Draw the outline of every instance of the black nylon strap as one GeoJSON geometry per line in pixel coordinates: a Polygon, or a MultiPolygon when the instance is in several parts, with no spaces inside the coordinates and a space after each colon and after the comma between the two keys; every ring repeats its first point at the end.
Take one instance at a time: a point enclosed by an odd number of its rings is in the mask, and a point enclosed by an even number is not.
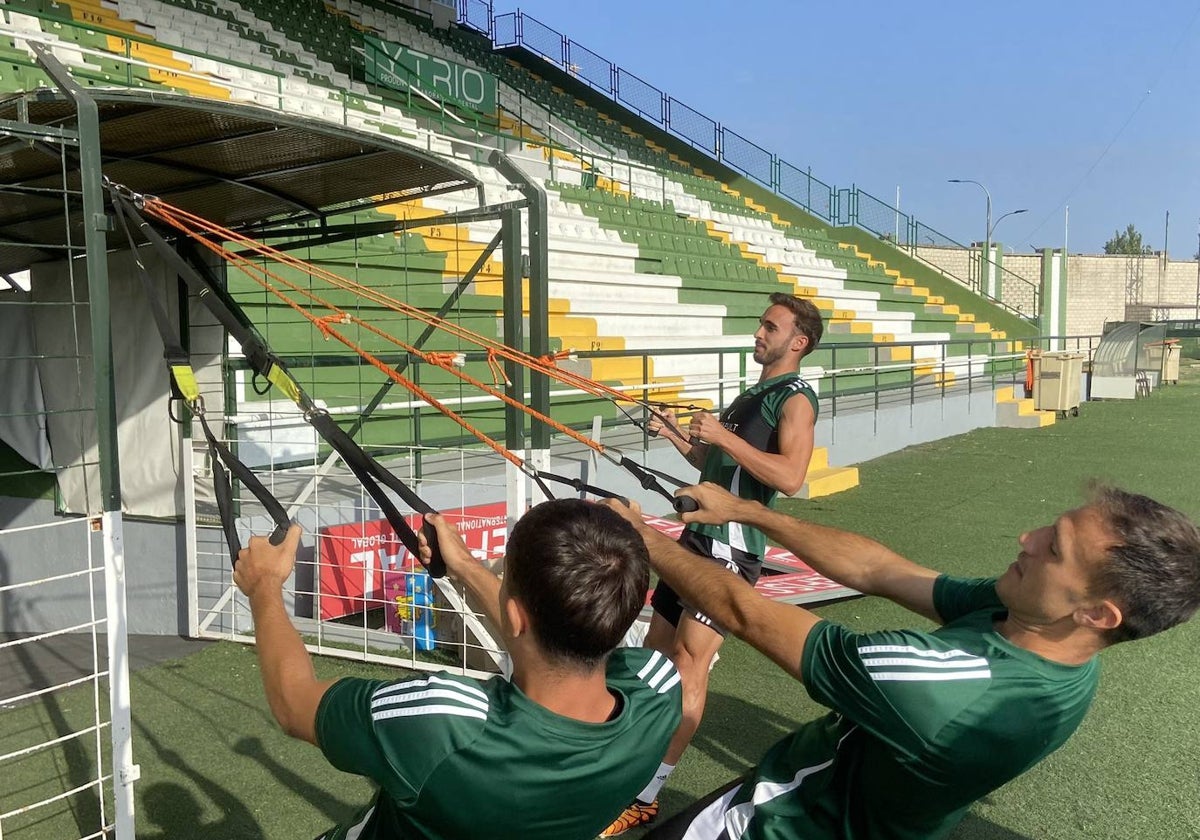
{"type": "MultiPolygon", "coordinates": [[[[321,436],[340,456],[376,503],[405,546],[415,558],[420,558],[417,535],[383,489],[385,487],[393,491],[413,510],[421,514],[436,513],[434,509],[404,483],[365,452],[325,411],[312,411],[306,414],[306,419],[321,436]]],[[[433,526],[426,521],[422,529],[433,555],[425,567],[431,577],[439,578],[445,575],[445,565],[433,526]]]]}
{"type": "MultiPolygon", "coordinates": [[[[534,474],[535,481],[540,478],[570,487],[578,492],[587,493],[602,498],[611,498],[624,499],[620,495],[583,482],[581,479],[571,478],[540,470],[534,474]]],[[[540,480],[539,484],[545,493],[545,487],[540,480]]],[[[549,499],[554,497],[548,494],[549,499]]]]}
{"type": "MultiPolygon", "coordinates": [[[[391,489],[415,511],[422,514],[436,512],[405,484],[371,457],[338,426],[327,413],[319,410],[279,359],[275,357],[233,303],[229,301],[177,253],[166,241],[136,210],[126,197],[111,189],[118,215],[127,214],[137,222],[140,231],[239,344],[253,371],[281,387],[303,409],[305,418],[344,461],[377,505],[404,545],[416,558],[420,558],[418,537],[383,488],[391,489]]],[[[266,490],[249,469],[239,462],[204,426],[211,446],[215,443],[222,448],[226,466],[271,510],[267,502],[242,475],[248,476],[282,511],[282,507],[266,490]]],[[[432,525],[426,522],[422,529],[433,555],[426,567],[432,578],[445,575],[445,566],[432,525]]],[[[232,518],[232,492],[228,491],[229,505],[222,513],[222,521],[232,558],[236,558],[236,532],[230,542],[232,518]]],[[[221,491],[218,487],[219,509],[221,491]]]]}
{"type": "Polygon", "coordinates": [[[234,501],[229,473],[238,479],[264,507],[276,526],[269,539],[274,546],[282,542],[291,524],[285,509],[248,467],[234,456],[224,443],[215,436],[203,414],[197,414],[208,444],[213,467],[215,494],[222,525],[230,555],[231,565],[236,566],[237,558],[241,548],[234,521],[234,501]]]}

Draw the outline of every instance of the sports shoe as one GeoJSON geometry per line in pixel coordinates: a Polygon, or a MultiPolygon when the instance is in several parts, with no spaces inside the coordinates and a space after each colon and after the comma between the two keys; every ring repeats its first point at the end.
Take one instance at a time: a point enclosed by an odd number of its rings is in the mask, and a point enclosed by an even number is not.
{"type": "Polygon", "coordinates": [[[657,817],[659,809],[659,801],[657,797],[653,802],[646,804],[635,799],[612,824],[598,836],[602,838],[614,837],[622,834],[633,828],[651,823],[657,817]]]}

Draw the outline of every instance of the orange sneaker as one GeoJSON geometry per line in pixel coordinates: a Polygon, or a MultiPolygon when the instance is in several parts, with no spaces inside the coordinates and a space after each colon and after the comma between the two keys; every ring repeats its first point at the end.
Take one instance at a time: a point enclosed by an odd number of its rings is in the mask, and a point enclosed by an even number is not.
{"type": "Polygon", "coordinates": [[[652,802],[648,804],[636,800],[628,806],[618,818],[598,836],[602,838],[615,837],[636,827],[649,824],[657,817],[659,810],[659,801],[657,798],[652,802]]]}

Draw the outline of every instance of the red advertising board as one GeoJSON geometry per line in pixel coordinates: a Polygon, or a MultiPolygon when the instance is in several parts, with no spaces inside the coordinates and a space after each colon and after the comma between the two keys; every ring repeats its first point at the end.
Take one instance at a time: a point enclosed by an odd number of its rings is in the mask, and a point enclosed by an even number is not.
{"type": "MultiPolygon", "coordinates": [[[[756,584],[756,590],[766,597],[793,603],[826,600],[855,594],[853,591],[817,573],[802,560],[790,552],[778,547],[768,546],[764,558],[765,573],[756,584]],[[771,571],[783,571],[783,574],[771,574],[771,571]]],[[[676,540],[685,526],[680,522],[651,516],[645,516],[646,521],[657,530],[676,540]]]]}
{"type": "MultiPolygon", "coordinates": [[[[381,606],[387,598],[384,573],[410,571],[417,565],[386,520],[381,519],[320,528],[319,598],[321,619],[330,619],[358,613],[381,606]]],[[[442,512],[456,525],[473,554],[480,559],[490,559],[502,555],[507,537],[506,503],[498,502],[442,512]]],[[[421,516],[414,514],[405,518],[414,529],[420,526],[421,516]]]]}
{"type": "MultiPolygon", "coordinates": [[[[404,572],[412,571],[417,565],[387,522],[383,519],[328,527],[320,529],[320,617],[330,619],[358,613],[394,602],[404,588],[404,572]]],[[[792,602],[812,602],[850,595],[852,591],[818,574],[792,553],[777,547],[768,547],[764,559],[767,570],[755,588],[766,597],[792,602]],[[771,575],[770,570],[785,572],[771,575]]],[[[456,525],[473,554],[480,560],[493,560],[503,555],[508,532],[505,502],[498,502],[443,512],[456,525]]],[[[647,515],[645,520],[657,530],[676,539],[684,527],[680,522],[647,515]]],[[[420,517],[414,514],[407,519],[415,529],[420,526],[420,517]]]]}

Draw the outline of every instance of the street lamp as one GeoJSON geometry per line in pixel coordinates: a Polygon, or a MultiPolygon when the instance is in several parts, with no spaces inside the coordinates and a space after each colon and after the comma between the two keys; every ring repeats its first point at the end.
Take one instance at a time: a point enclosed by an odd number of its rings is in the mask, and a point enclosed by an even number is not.
{"type": "Polygon", "coordinates": [[[974,184],[984,191],[986,198],[985,236],[983,257],[984,275],[981,281],[982,285],[986,288],[991,276],[991,265],[992,261],[991,248],[992,236],[1000,221],[1009,216],[1027,212],[1027,208],[1011,211],[1002,215],[993,223],[991,218],[992,212],[992,202],[990,193],[984,185],[976,180],[966,179],[948,179],[949,183],[961,184],[965,183],[974,184]]]}
{"type": "Polygon", "coordinates": [[[1003,219],[1009,216],[1015,215],[1028,212],[1027,208],[1007,212],[996,219],[995,223],[992,224],[988,232],[988,240],[991,240],[995,229],[1003,219]]]}
{"type": "Polygon", "coordinates": [[[990,254],[990,245],[991,233],[993,229],[991,218],[991,212],[992,202],[990,193],[984,185],[976,180],[964,179],[948,179],[949,183],[961,184],[966,183],[973,184],[980,187],[984,191],[986,198],[985,244],[985,254],[990,254]]]}

